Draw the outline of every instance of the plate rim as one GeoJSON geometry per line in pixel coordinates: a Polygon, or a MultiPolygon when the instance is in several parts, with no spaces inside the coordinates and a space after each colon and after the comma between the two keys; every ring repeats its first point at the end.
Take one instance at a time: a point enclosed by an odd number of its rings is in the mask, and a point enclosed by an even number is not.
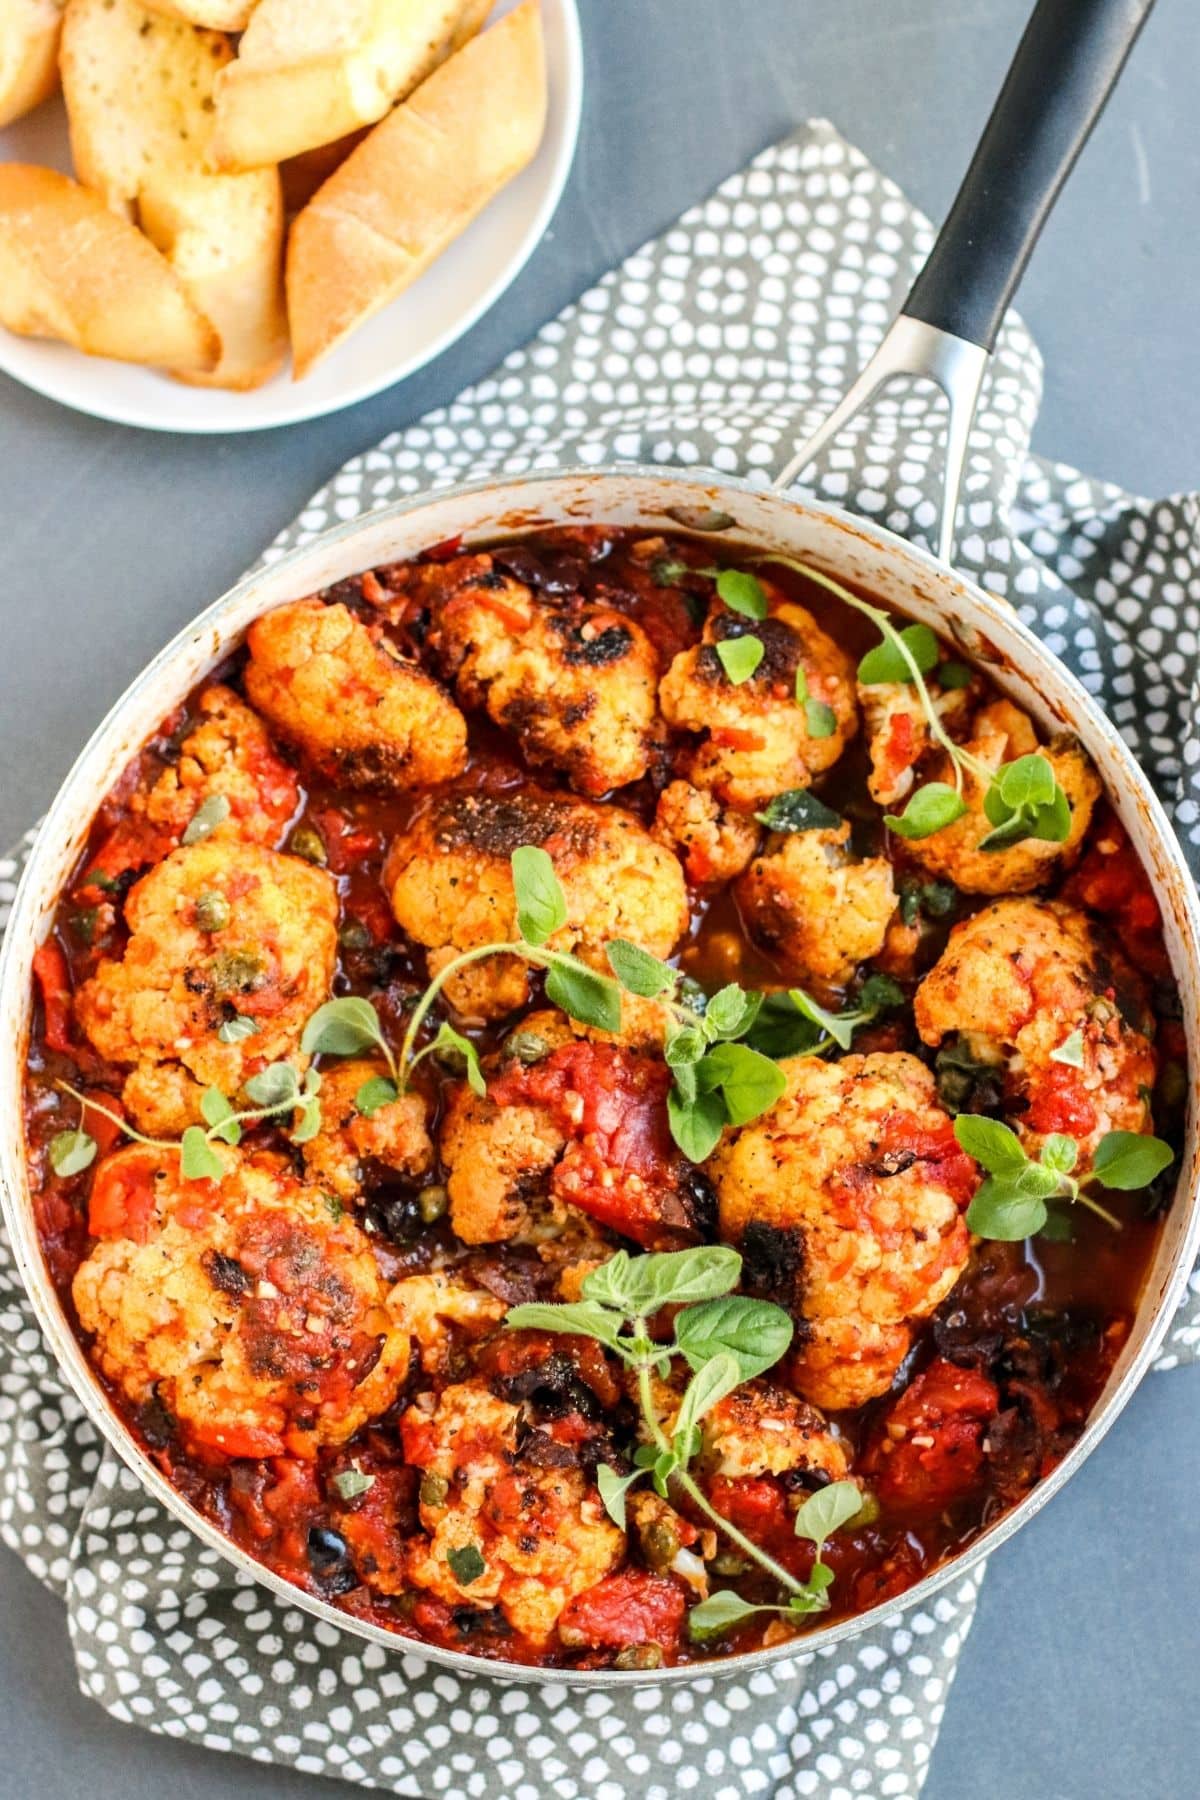
{"type": "MultiPolygon", "coordinates": [[[[365,377],[337,395],[308,402],[278,418],[241,418],[159,417],[135,407],[106,403],[103,396],[64,394],[55,385],[9,363],[9,340],[19,346],[28,340],[0,329],[0,374],[57,405],[76,413],[135,430],[182,436],[234,436],[285,429],[345,411],[400,385],[444,355],[492,309],[530,263],[560,204],[577,154],[582,118],[585,74],[582,35],[577,0],[542,0],[557,9],[562,27],[564,59],[561,93],[557,96],[564,109],[563,126],[544,194],[507,263],[469,307],[451,321],[429,346],[382,374],[365,377]]],[[[172,383],[164,372],[149,370],[160,375],[165,395],[187,394],[186,384],[172,383]]],[[[229,401],[251,401],[253,395],[228,392],[229,401]]],[[[105,363],[111,359],[85,358],[89,362],[105,363]]]]}

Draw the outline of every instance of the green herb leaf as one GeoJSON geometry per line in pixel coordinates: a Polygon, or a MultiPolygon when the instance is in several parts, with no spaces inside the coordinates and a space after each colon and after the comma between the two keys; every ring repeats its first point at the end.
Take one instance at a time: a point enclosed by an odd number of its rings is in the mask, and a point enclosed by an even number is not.
{"type": "Polygon", "coordinates": [[[961,796],[953,786],[939,782],[931,782],[914,791],[902,815],[884,814],[884,824],[897,835],[907,840],[920,840],[935,834],[963,816],[968,810],[961,796]]]}
{"type": "Polygon", "coordinates": [[[719,1042],[702,1060],[696,1071],[701,1093],[721,1092],[728,1120],[732,1125],[743,1125],[757,1118],[770,1109],[786,1090],[786,1077],[777,1064],[745,1044],[719,1042]]]}
{"type": "Polygon", "coordinates": [[[654,999],[673,988],[677,979],[676,970],[636,945],[624,939],[612,939],[605,946],[607,960],[622,987],[641,998],[654,999]]]}
{"type": "Polygon", "coordinates": [[[772,1303],[735,1295],[728,1295],[684,1308],[676,1317],[676,1343],[690,1366],[697,1371],[717,1354],[728,1353],[737,1361],[742,1382],[753,1379],[778,1362],[790,1345],[794,1328],[791,1315],[772,1303]]]}
{"type": "Polygon", "coordinates": [[[606,1512],[621,1531],[627,1530],[626,1495],[631,1486],[643,1477],[644,1470],[638,1469],[623,1477],[607,1464],[599,1464],[596,1470],[596,1484],[606,1512]]]}
{"type": "Polygon", "coordinates": [[[82,1127],[59,1132],[49,1142],[48,1153],[54,1173],[63,1178],[69,1178],[84,1171],[95,1159],[98,1147],[96,1141],[82,1127]]]}
{"type": "Polygon", "coordinates": [[[837,727],[837,719],[833,708],[824,702],[809,698],[804,704],[806,726],[808,735],[815,739],[822,739],[832,736],[837,727]]]}
{"type": "Polygon", "coordinates": [[[784,833],[797,833],[813,830],[836,830],[842,823],[841,816],[828,807],[807,789],[792,789],[773,797],[764,810],[753,815],[758,821],[772,831],[784,833]]]}
{"type": "Polygon", "coordinates": [[[716,1148],[727,1120],[724,1101],[718,1094],[710,1092],[688,1095],[680,1088],[678,1080],[667,1095],[668,1122],[673,1140],[689,1161],[696,1164],[703,1163],[716,1148]]]}
{"type": "Polygon", "coordinates": [[[335,1474],[332,1480],[332,1485],[342,1500],[348,1501],[359,1497],[370,1490],[375,1483],[376,1477],[353,1467],[335,1474]]]}
{"type": "Polygon", "coordinates": [[[217,793],[209,796],[198,807],[182,834],[181,841],[183,845],[190,846],[205,839],[230,816],[231,808],[229,799],[223,794],[217,793]]]}
{"type": "Polygon", "coordinates": [[[567,922],[567,903],[551,859],[545,849],[525,844],[512,852],[511,865],[517,908],[517,926],[521,938],[531,946],[540,947],[567,922]]]}
{"type": "Polygon", "coordinates": [[[465,1065],[466,1078],[472,1091],[479,1097],[485,1096],[487,1090],[477,1050],[473,1043],[443,1020],[429,1048],[431,1056],[442,1057],[448,1055],[456,1060],[461,1059],[465,1065]]]}
{"type": "Polygon", "coordinates": [[[240,1140],[242,1133],[234,1108],[217,1087],[211,1086],[202,1093],[200,1104],[202,1115],[211,1128],[210,1137],[230,1145],[236,1145],[240,1140]]]}
{"type": "Polygon", "coordinates": [[[306,1024],[301,1041],[301,1049],[307,1055],[320,1053],[341,1056],[355,1055],[374,1047],[386,1047],[376,1009],[370,1002],[359,996],[344,996],[325,1003],[312,1014],[306,1024]]]}
{"type": "Polygon", "coordinates": [[[699,1025],[693,1027],[673,1024],[667,1031],[664,1042],[664,1058],[677,1075],[681,1069],[698,1064],[705,1053],[709,1040],[699,1025]]]}
{"type": "Polygon", "coordinates": [[[998,1121],[966,1113],[955,1119],[954,1132],[958,1144],[989,1173],[1000,1176],[1015,1176],[1025,1169],[1029,1160],[1015,1133],[998,1121]]]}
{"type": "Polygon", "coordinates": [[[218,1028],[217,1035],[220,1042],[227,1044],[233,1044],[245,1041],[257,1034],[259,1027],[253,1018],[242,1015],[237,1015],[223,1022],[218,1028]]]}
{"type": "Polygon", "coordinates": [[[732,1590],[717,1590],[690,1610],[688,1617],[689,1635],[693,1642],[703,1642],[721,1634],[756,1613],[767,1609],[747,1602],[732,1590]]]}
{"type": "Polygon", "coordinates": [[[506,1327],[591,1337],[614,1349],[622,1320],[600,1303],[587,1297],[585,1284],[585,1298],[579,1302],[559,1304],[547,1303],[531,1303],[510,1308],[504,1322],[506,1327]]]}
{"type": "Polygon", "coordinates": [[[925,883],[908,880],[900,884],[900,905],[902,921],[905,925],[913,926],[921,914],[932,919],[946,917],[954,908],[957,898],[957,890],[948,882],[936,881],[925,883]]]}
{"type": "Polygon", "coordinates": [[[619,1032],[621,1024],[621,1008],[620,989],[614,981],[568,960],[555,958],[548,969],[545,984],[546,997],[569,1016],[583,1023],[611,1033],[619,1032]]]}
{"type": "Polygon", "coordinates": [[[1038,753],[1024,755],[1001,767],[996,776],[996,786],[1002,799],[1013,812],[1036,809],[1053,801],[1056,785],[1053,769],[1047,760],[1038,753]]]}
{"type": "Polygon", "coordinates": [[[1092,1172],[1105,1188],[1122,1191],[1134,1191],[1150,1185],[1174,1160],[1174,1153],[1169,1145],[1156,1137],[1124,1131],[1112,1131],[1101,1140],[1094,1155],[1092,1172]]]}
{"type": "Polygon", "coordinates": [[[989,1177],[977,1191],[967,1210],[966,1221],[969,1229],[980,1237],[1002,1241],[1021,1241],[1040,1232],[1046,1224],[1047,1210],[1045,1199],[1034,1195],[1022,1194],[1001,1178],[989,1177]]]}
{"type": "Polygon", "coordinates": [[[733,569],[725,569],[718,575],[716,582],[717,595],[730,610],[755,621],[766,619],[768,608],[767,594],[761,581],[751,573],[733,569]]]}
{"type": "Polygon", "coordinates": [[[855,1011],[872,1016],[902,1006],[905,1001],[904,989],[892,977],[881,973],[871,973],[863,984],[855,1004],[855,1011]]]}
{"type": "Polygon", "coordinates": [[[224,1166],[207,1140],[203,1127],[193,1125],[185,1130],[181,1142],[181,1174],[186,1180],[209,1179],[219,1181],[224,1173],[224,1166]]]}
{"type": "Polygon", "coordinates": [[[301,1110],[301,1117],[290,1133],[290,1141],[296,1144],[303,1144],[312,1140],[320,1131],[322,1119],[320,1101],[315,1096],[307,1099],[301,1110]]]}
{"type": "Polygon", "coordinates": [[[721,989],[710,998],[704,1014],[704,1033],[711,1041],[743,1037],[753,1024],[762,1003],[763,996],[757,992],[743,989],[735,982],[721,989]]]}
{"type": "Polygon", "coordinates": [[[354,1097],[354,1105],[360,1115],[370,1118],[383,1107],[392,1103],[398,1098],[398,1090],[394,1081],[389,1077],[378,1075],[367,1079],[357,1090],[354,1097]]]}
{"type": "Polygon", "coordinates": [[[1058,1047],[1049,1053],[1049,1060],[1071,1067],[1082,1068],[1084,1061],[1084,1041],[1082,1029],[1076,1027],[1058,1047]]]}
{"type": "Polygon", "coordinates": [[[675,1422],[673,1440],[676,1455],[685,1466],[693,1453],[693,1436],[702,1418],[740,1385],[742,1379],[738,1359],[727,1351],[718,1351],[714,1356],[704,1362],[687,1386],[675,1422]]]}
{"type": "MultiPolygon", "coordinates": [[[[865,685],[908,683],[912,681],[911,669],[890,635],[885,634],[882,641],[863,656],[858,667],[858,681],[865,685]]],[[[937,664],[940,653],[937,638],[927,625],[912,624],[893,634],[902,641],[922,674],[928,673],[937,664]]]]}
{"type": "Polygon", "coordinates": [[[689,565],[682,561],[665,557],[658,557],[651,565],[651,577],[657,587],[670,587],[676,585],[689,574],[689,565]]]}
{"type": "Polygon", "coordinates": [[[299,1080],[294,1065],[278,1060],[245,1083],[245,1094],[256,1109],[273,1110],[300,1103],[301,1095],[299,1080]]]}
{"type": "Polygon", "coordinates": [[[468,1586],[477,1580],[485,1573],[487,1565],[483,1556],[476,1545],[467,1545],[447,1551],[446,1560],[458,1584],[462,1586],[468,1586]]]}
{"type": "Polygon", "coordinates": [[[752,1047],[775,1060],[811,1052],[819,1043],[824,1032],[808,1015],[800,1011],[788,992],[775,992],[765,997],[749,1036],[752,1047]]]}
{"type": "Polygon", "coordinates": [[[729,680],[734,685],[742,685],[752,677],[762,661],[764,653],[764,646],[761,640],[751,633],[721,640],[715,645],[716,653],[729,680]]]}
{"type": "Polygon", "coordinates": [[[622,1250],[585,1276],[580,1289],[585,1300],[613,1307],[629,1317],[648,1316],[666,1304],[683,1306],[720,1297],[736,1286],[741,1270],[740,1253],[724,1245],[704,1245],[681,1251],[630,1256],[622,1250]]]}
{"type": "Polygon", "coordinates": [[[1078,1146],[1075,1139],[1064,1134],[1052,1134],[1044,1141],[1039,1160],[1046,1169],[1058,1174],[1069,1174],[1074,1167],[1078,1157],[1078,1146]]]}
{"type": "Polygon", "coordinates": [[[788,989],[788,997],[797,1011],[844,1050],[850,1050],[854,1030],[857,1024],[862,1022],[861,1016],[853,1013],[843,1015],[835,1014],[822,1007],[817,1001],[800,988],[788,989]]]}
{"type": "Polygon", "coordinates": [[[803,1503],[796,1514],[795,1527],[796,1535],[814,1543],[819,1551],[832,1535],[856,1515],[861,1510],[863,1497],[859,1486],[853,1480],[840,1480],[814,1492],[803,1503]]]}
{"type": "Polygon", "coordinates": [[[950,660],[939,665],[935,672],[935,678],[944,691],[962,690],[969,686],[972,679],[972,671],[968,666],[958,661],[950,660]]]}

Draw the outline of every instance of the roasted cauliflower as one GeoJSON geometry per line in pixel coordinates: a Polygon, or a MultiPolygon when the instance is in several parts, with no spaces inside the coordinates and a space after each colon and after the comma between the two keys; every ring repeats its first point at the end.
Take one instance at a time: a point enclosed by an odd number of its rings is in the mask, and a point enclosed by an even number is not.
{"type": "Polygon", "coordinates": [[[844,1478],[849,1467],[845,1448],[818,1409],[766,1379],[745,1383],[706,1414],[701,1424],[702,1440],[698,1466],[703,1474],[733,1478],[783,1474],[795,1471],[812,1472],[834,1481],[844,1478]]]}
{"type": "Polygon", "coordinates": [[[1075,1137],[1080,1149],[1076,1173],[1085,1168],[1100,1139],[1110,1130],[1152,1131],[1149,1097],[1156,1077],[1156,1058],[1149,1038],[1153,1027],[1141,983],[1123,957],[1085,913],[1062,902],[1013,898],[996,901],[954,927],[942,956],[918,988],[914,1005],[915,1024],[924,1042],[934,1047],[951,1039],[954,1052],[942,1077],[957,1105],[971,1105],[970,1071],[998,1088],[1006,1118],[1035,1156],[1046,1135],[1062,1133],[1075,1137]]]}
{"type": "Polygon", "coordinates": [[[465,719],[438,684],[418,667],[389,653],[379,627],[368,628],[342,604],[311,598],[273,610],[254,622],[247,637],[250,656],[245,675],[245,689],[253,705],[327,778],[360,787],[409,788],[451,779],[463,770],[467,757],[465,719]]]}
{"type": "MultiPolygon", "coordinates": [[[[393,842],[385,867],[384,884],[400,927],[428,950],[431,976],[464,951],[516,938],[516,904],[510,865],[511,853],[521,845],[540,845],[551,857],[567,901],[568,921],[548,942],[606,971],[604,945],[614,937],[628,938],[657,956],[668,956],[690,921],[683,873],[675,858],[628,811],[553,795],[526,787],[513,794],[454,791],[432,800],[393,842]]],[[[500,955],[463,970],[446,984],[447,999],[462,1014],[495,1018],[526,1003],[530,991],[525,963],[500,955]]]]}
{"type": "Polygon", "coordinates": [[[406,1460],[423,1471],[419,1514],[426,1535],[410,1540],[405,1561],[405,1580],[455,1606],[499,1607],[513,1629],[538,1646],[548,1642],[566,1603],[604,1577],[623,1556],[625,1537],[608,1519],[595,1488],[577,1467],[527,1467],[519,1454],[517,1432],[520,1408],[495,1398],[482,1382],[471,1381],[445,1387],[435,1405],[410,1407],[400,1422],[406,1460]]]}
{"type": "Polygon", "coordinates": [[[374,1166],[416,1180],[427,1173],[433,1161],[433,1148],[426,1125],[426,1103],[418,1093],[406,1092],[376,1108],[367,1117],[356,1104],[356,1096],[368,1081],[386,1074],[383,1064],[355,1059],[323,1067],[320,1094],[321,1125],[316,1135],[301,1146],[308,1177],[327,1191],[350,1202],[359,1198],[374,1166]]]}
{"type": "Polygon", "coordinates": [[[792,978],[835,987],[849,980],[859,963],[880,953],[897,903],[891,865],[883,858],[855,859],[849,851],[850,824],[844,820],[838,827],[773,836],[736,885],[735,893],[747,928],[758,945],[772,955],[792,978]]]}
{"type": "Polygon", "coordinates": [[[439,580],[442,592],[433,601],[428,646],[465,707],[484,708],[496,723],[514,734],[530,764],[560,770],[579,792],[595,797],[639,779],[646,773],[656,732],[658,664],[653,648],[641,627],[615,610],[570,596],[557,604],[499,570],[487,553],[426,566],[421,592],[428,603],[439,580]]]}
{"type": "MultiPolygon", "coordinates": [[[[897,810],[910,794],[916,782],[916,766],[933,744],[928,719],[915,685],[907,682],[865,683],[857,682],[857,696],[862,710],[871,767],[867,783],[869,794],[881,806],[897,810]]],[[[926,688],[941,724],[953,738],[965,737],[972,705],[979,693],[978,685],[943,690],[932,673],[926,677],[926,688]]]]}
{"type": "Polygon", "coordinates": [[[228,837],[258,842],[274,848],[298,807],[300,789],[294,769],[276,753],[262,720],[227,687],[217,684],[203,691],[198,702],[199,719],[180,743],[178,759],[163,771],[145,798],[135,797],[133,808],[177,843],[202,804],[227,801],[228,813],[216,819],[208,835],[217,840],[228,837]]]}
{"type": "Polygon", "coordinates": [[[836,1064],[805,1056],[784,1062],[788,1089],[768,1114],[725,1138],[708,1166],[717,1190],[721,1238],[743,1248],[745,1286],[794,1308],[800,1325],[791,1374],[799,1393],[815,1404],[832,1410],[857,1406],[886,1391],[912,1340],[912,1327],[943,1301],[966,1264],[970,1238],[962,1215],[981,1178],[976,1163],[960,1150],[927,1068],[908,1053],[849,1055],[836,1064]]]}
{"type": "Polygon", "coordinates": [[[857,729],[852,662],[803,607],[789,602],[778,605],[762,622],[748,619],[715,602],[705,627],[701,645],[678,654],[660,683],[659,700],[664,717],[674,728],[704,734],[689,763],[692,785],[712,791],[725,806],[749,812],[783,791],[808,786],[813,777],[834,764],[857,729]],[[720,658],[719,647],[751,635],[762,645],[762,657],[752,676],[738,684],[731,681],[720,658]],[[810,711],[796,699],[799,673],[808,699],[829,709],[829,731],[814,736],[810,711]]]}
{"type": "Polygon", "coordinates": [[[111,1154],[97,1170],[90,1203],[90,1230],[98,1243],[76,1273],[72,1293],[82,1326],[93,1338],[92,1354],[101,1370],[136,1405],[159,1402],[189,1445],[235,1457],[314,1456],[322,1445],[341,1443],[391,1404],[408,1371],[410,1337],[388,1315],[385,1287],[367,1239],[347,1217],[335,1216],[323,1194],[299,1181],[281,1157],[217,1151],[225,1170],[220,1181],[184,1181],[175,1154],[135,1145],[111,1154]]]}
{"type": "Polygon", "coordinates": [[[473,1340],[501,1323],[508,1309],[507,1303],[481,1288],[474,1287],[444,1269],[431,1272],[407,1277],[393,1287],[386,1299],[391,1316],[417,1347],[423,1371],[430,1376],[444,1376],[449,1370],[454,1349],[454,1333],[460,1333],[473,1340]]]}
{"type": "Polygon", "coordinates": [[[761,835],[753,816],[724,809],[712,793],[681,780],[670,783],[659,797],[654,828],[655,837],[681,854],[689,884],[700,888],[726,885],[744,870],[753,857],[761,835]]]}
{"type": "Polygon", "coordinates": [[[75,996],[76,1017],[98,1052],[113,1063],[132,1066],[122,1095],[137,1124],[154,1135],[175,1135],[199,1118],[199,1095],[210,1084],[232,1099],[248,1078],[274,1060],[287,1059],[301,1072],[307,1063],[298,1048],[305,1021],[327,996],[335,964],[338,899],[333,878],[304,862],[251,843],[209,838],[174,851],[131,889],[124,912],[131,934],[121,961],[105,958],[75,996]],[[219,1028],[237,1018],[252,1020],[254,1032],[234,1042],[222,1042],[219,1028]]]}

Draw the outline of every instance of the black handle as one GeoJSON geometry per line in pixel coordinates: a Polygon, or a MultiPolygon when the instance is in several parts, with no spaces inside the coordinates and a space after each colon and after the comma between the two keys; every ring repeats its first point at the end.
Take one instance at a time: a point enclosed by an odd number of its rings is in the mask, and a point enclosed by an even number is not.
{"type": "Polygon", "coordinates": [[[906,315],[991,350],[1006,309],[1018,285],[1041,230],[1118,77],[1155,0],[1038,0],[961,188],[933,248],[902,309],[906,315]]]}

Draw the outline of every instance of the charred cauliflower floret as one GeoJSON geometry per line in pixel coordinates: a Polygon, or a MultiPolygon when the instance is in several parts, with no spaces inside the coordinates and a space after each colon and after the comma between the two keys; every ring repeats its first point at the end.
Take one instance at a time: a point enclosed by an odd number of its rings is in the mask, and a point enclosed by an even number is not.
{"type": "Polygon", "coordinates": [[[438,578],[444,583],[443,598],[434,598],[429,647],[465,707],[484,708],[493,720],[517,738],[529,763],[561,770],[578,792],[597,796],[642,778],[648,768],[656,724],[658,666],[654,650],[642,627],[610,608],[570,598],[556,605],[495,567],[486,554],[428,567],[422,589],[427,601],[438,578]]]}
{"type": "Polygon", "coordinates": [[[676,1151],[670,1139],[665,1105],[671,1074],[660,1060],[610,1042],[574,1040],[530,1065],[514,1065],[490,1082],[486,1096],[477,1096],[463,1085],[448,1101],[440,1148],[447,1175],[451,1223],[465,1243],[532,1242],[557,1235],[578,1212],[650,1249],[676,1249],[705,1235],[709,1197],[706,1181],[676,1151]]]}
{"type": "Polygon", "coordinates": [[[1078,1171],[1085,1168],[1100,1139],[1110,1130],[1152,1131],[1149,1097],[1157,1070],[1150,1039],[1152,1022],[1139,978],[1084,912],[1060,902],[1013,898],[994,902],[953,929],[943,955],[916,992],[913,1017],[922,1040],[933,1047],[952,1039],[940,1078],[947,1097],[956,1107],[970,1106],[974,1079],[992,1085],[1010,1122],[1035,1156],[1045,1136],[1064,1132],[1079,1143],[1078,1171]],[[1072,1039],[1067,1062],[1054,1056],[1072,1039]]]}
{"type": "Polygon", "coordinates": [[[752,816],[723,808],[712,793],[681,780],[670,783],[659,798],[654,828],[656,837],[680,853],[688,880],[695,887],[722,886],[735,878],[748,866],[758,846],[761,831],[752,816]]]}
{"type": "Polygon", "coordinates": [[[466,764],[466,724],[459,710],[432,678],[414,665],[390,655],[377,628],[369,629],[344,606],[310,598],[268,612],[251,626],[247,639],[250,655],[244,681],[250,701],[328,779],[363,787],[408,788],[448,780],[460,773],[466,764]]]}
{"type": "Polygon", "coordinates": [[[445,1387],[434,1406],[413,1405],[400,1420],[406,1461],[422,1470],[419,1517],[425,1534],[410,1541],[405,1562],[406,1583],[429,1591],[452,1606],[499,1608],[513,1629],[536,1645],[546,1645],[567,1602],[608,1574],[624,1553],[625,1535],[608,1520],[596,1490],[577,1467],[527,1467],[519,1456],[517,1437],[520,1408],[495,1398],[481,1381],[445,1387]]]}
{"type": "MultiPolygon", "coordinates": [[[[1028,838],[1000,850],[980,849],[980,844],[993,828],[983,809],[985,784],[972,773],[964,776],[963,795],[968,812],[930,837],[906,842],[906,853],[929,874],[947,879],[964,892],[984,894],[1026,893],[1044,884],[1076,862],[1102,787],[1086,754],[1072,738],[1057,738],[1040,748],[1028,716],[1003,699],[978,710],[965,747],[989,772],[1037,750],[1048,761],[1071,809],[1071,823],[1067,839],[1059,843],[1028,838]]],[[[953,781],[949,757],[940,757],[927,766],[930,781],[953,781]]]]}
{"type": "Polygon", "coordinates": [[[133,807],[177,842],[202,804],[216,802],[213,812],[221,812],[220,800],[228,802],[228,813],[216,819],[208,835],[215,839],[234,837],[274,847],[298,807],[299,789],[295,770],[276,753],[262,720],[227,687],[216,685],[205,690],[198,701],[199,718],[180,745],[178,760],[164,770],[142,803],[133,807]]]}
{"type": "Polygon", "coordinates": [[[882,950],[897,900],[890,864],[883,858],[854,859],[848,848],[850,825],[845,820],[837,827],[772,836],[763,854],[755,858],[736,885],[737,900],[749,933],[797,980],[811,980],[822,985],[840,985],[849,979],[860,962],[876,956],[882,950]]]}
{"type": "Polygon", "coordinates": [[[474,1287],[445,1270],[407,1277],[391,1289],[387,1302],[392,1317],[417,1347],[424,1372],[428,1375],[445,1375],[450,1367],[456,1333],[474,1339],[500,1323],[508,1310],[507,1303],[483,1289],[474,1287]]]}
{"type": "Polygon", "coordinates": [[[281,1158],[218,1151],[225,1171],[220,1182],[182,1180],[177,1156],[134,1145],[109,1156],[97,1171],[90,1201],[90,1231],[99,1240],[75,1276],[72,1292],[82,1326],[93,1338],[93,1355],[100,1369],[137,1406],[157,1401],[174,1420],[187,1444],[233,1457],[312,1456],[324,1445],[338,1445],[391,1404],[408,1371],[409,1339],[388,1317],[385,1288],[368,1241],[347,1217],[335,1217],[324,1195],[300,1182],[281,1158]]]}
{"type": "MultiPolygon", "coordinates": [[[[429,952],[429,971],[434,975],[463,951],[516,938],[516,903],[509,860],[519,845],[540,845],[550,856],[567,900],[567,923],[549,939],[550,948],[572,952],[607,972],[603,946],[614,937],[628,938],[657,956],[668,956],[690,922],[686,889],[679,863],[630,813],[525,788],[510,795],[460,791],[435,799],[393,843],[384,872],[384,883],[399,925],[429,952]]],[[[462,1014],[496,1018],[526,1003],[530,993],[525,963],[502,955],[466,969],[446,984],[447,999],[462,1014]]]]}
{"type": "Polygon", "coordinates": [[[692,784],[711,791],[727,806],[748,812],[783,791],[808,786],[813,777],[834,764],[857,729],[852,662],[803,607],[786,601],[762,621],[749,620],[716,603],[705,626],[702,645],[677,655],[660,684],[659,699],[664,717],[676,729],[705,734],[690,762],[692,784]],[[737,685],[730,679],[720,658],[719,646],[752,635],[763,647],[755,673],[737,685]],[[832,727],[822,735],[812,733],[812,710],[797,702],[797,674],[810,700],[830,709],[832,727]]]}
{"type": "Polygon", "coordinates": [[[744,1384],[704,1416],[699,1467],[703,1473],[735,1479],[750,1476],[779,1475],[794,1471],[811,1471],[835,1482],[847,1475],[847,1453],[821,1413],[805,1401],[764,1379],[744,1384]]]}
{"type": "Polygon", "coordinates": [[[768,1114],[726,1138],[708,1165],[717,1189],[721,1237],[744,1251],[744,1285],[795,1309],[800,1324],[791,1375],[801,1395],[832,1410],[857,1406],[886,1391],[911,1342],[913,1323],[927,1317],[950,1291],[966,1263],[970,1240],[962,1214],[981,1178],[976,1163],[960,1150],[925,1065],[906,1053],[879,1053],[828,1063],[808,1056],[784,1062],[788,1089],[768,1114]]]}
{"type": "Polygon", "coordinates": [[[287,1059],[302,1071],[306,1063],[298,1048],[305,1021],[326,998],[335,965],[338,900],[333,878],[303,862],[254,844],[208,839],[176,850],[131,889],[124,912],[131,934],[120,962],[105,958],[75,996],[76,1017],[97,1051],[110,1062],[133,1066],[122,1095],[137,1124],[154,1135],[174,1135],[199,1118],[199,1094],[211,1084],[233,1099],[248,1078],[274,1060],[287,1059]],[[254,1021],[254,1034],[226,1044],[219,1028],[237,1017],[254,1021]]]}
{"type": "MultiPolygon", "coordinates": [[[[857,682],[857,695],[862,711],[871,766],[867,785],[872,798],[880,805],[897,809],[905,801],[916,783],[916,766],[932,745],[929,722],[915,685],[908,683],[869,683],[857,682]]],[[[953,738],[963,736],[977,690],[975,685],[943,691],[933,674],[926,676],[926,687],[940,722],[953,738]]]]}
{"type": "Polygon", "coordinates": [[[360,1110],[355,1099],[366,1083],[387,1073],[383,1066],[363,1059],[331,1064],[323,1069],[320,1094],[321,1128],[301,1149],[308,1176],[327,1191],[351,1202],[360,1196],[373,1166],[415,1179],[427,1173],[433,1161],[433,1148],[426,1125],[426,1103],[418,1093],[408,1092],[374,1109],[369,1116],[360,1110]]]}

